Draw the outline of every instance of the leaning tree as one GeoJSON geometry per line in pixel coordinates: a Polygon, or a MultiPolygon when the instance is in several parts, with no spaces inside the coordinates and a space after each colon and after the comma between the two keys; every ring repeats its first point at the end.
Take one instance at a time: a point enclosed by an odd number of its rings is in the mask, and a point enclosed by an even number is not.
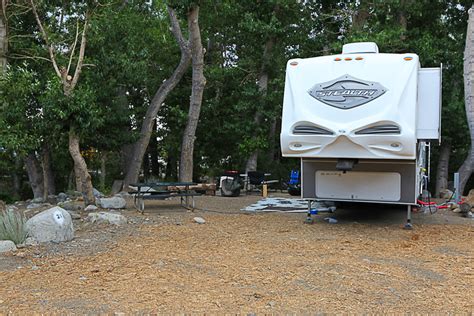
{"type": "Polygon", "coordinates": [[[470,134],[471,145],[466,159],[459,169],[460,180],[459,193],[462,194],[466,184],[470,177],[474,169],[474,4],[468,11],[469,16],[466,34],[466,42],[464,54],[464,92],[466,116],[467,118],[470,134]]]}

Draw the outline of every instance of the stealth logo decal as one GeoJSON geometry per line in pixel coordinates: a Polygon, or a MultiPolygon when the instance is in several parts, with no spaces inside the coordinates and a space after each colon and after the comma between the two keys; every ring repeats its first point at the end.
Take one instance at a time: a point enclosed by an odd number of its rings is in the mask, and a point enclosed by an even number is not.
{"type": "Polygon", "coordinates": [[[371,82],[358,79],[348,75],[343,76],[331,81],[315,85],[308,93],[317,100],[334,107],[342,109],[350,109],[367,103],[379,97],[385,93],[387,89],[377,82],[371,82]]]}

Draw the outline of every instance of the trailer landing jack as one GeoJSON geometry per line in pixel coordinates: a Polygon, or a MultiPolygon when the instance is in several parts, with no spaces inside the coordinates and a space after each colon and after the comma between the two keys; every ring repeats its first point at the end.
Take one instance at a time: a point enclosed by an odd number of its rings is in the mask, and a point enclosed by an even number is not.
{"type": "Polygon", "coordinates": [[[304,223],[309,224],[313,224],[314,222],[314,218],[313,220],[312,215],[317,215],[318,213],[322,213],[324,212],[329,213],[333,213],[336,211],[336,207],[334,206],[318,208],[312,208],[312,203],[316,201],[308,200],[308,207],[307,216],[304,223]]]}
{"type": "Polygon", "coordinates": [[[411,222],[411,210],[412,206],[410,205],[408,205],[407,208],[407,221],[404,227],[404,229],[408,230],[412,230],[413,228],[413,226],[411,222]]]}

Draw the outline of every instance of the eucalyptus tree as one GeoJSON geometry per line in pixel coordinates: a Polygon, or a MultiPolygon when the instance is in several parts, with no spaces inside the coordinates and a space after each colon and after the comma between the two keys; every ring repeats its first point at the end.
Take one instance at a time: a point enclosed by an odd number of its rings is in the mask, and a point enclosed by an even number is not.
{"type": "Polygon", "coordinates": [[[6,57],[8,50],[8,33],[7,16],[6,11],[8,3],[7,0],[4,0],[0,1],[0,72],[5,69],[7,61],[6,57]]]}
{"type": "Polygon", "coordinates": [[[79,190],[83,193],[86,204],[93,204],[95,200],[91,179],[86,163],[81,153],[80,143],[82,130],[89,122],[82,121],[84,112],[90,112],[90,91],[86,88],[78,90],[78,85],[85,63],[87,36],[88,28],[94,8],[85,2],[64,2],[59,4],[30,0],[28,6],[37,26],[37,36],[38,44],[44,47],[42,58],[48,60],[56,77],[51,80],[44,95],[57,99],[51,102],[51,98],[44,101],[53,108],[52,112],[65,122],[65,127],[68,133],[68,146],[70,154],[74,162],[74,170],[79,190]]]}
{"type": "Polygon", "coordinates": [[[170,6],[167,7],[171,25],[171,31],[179,46],[181,57],[179,62],[172,74],[160,85],[149,104],[143,121],[141,126],[139,139],[134,143],[130,161],[124,181],[124,188],[128,187],[129,184],[137,181],[142,164],[144,155],[148,146],[158,112],[167,96],[179,82],[189,66],[191,59],[191,54],[188,40],[183,36],[178,18],[174,9],[170,6]]]}
{"type": "Polygon", "coordinates": [[[468,11],[468,22],[466,30],[466,37],[464,55],[464,96],[465,108],[470,134],[470,149],[464,162],[459,169],[460,179],[460,193],[462,194],[466,185],[474,170],[474,4],[468,11]]]}
{"type": "Polygon", "coordinates": [[[191,182],[193,178],[193,160],[195,136],[200,114],[204,90],[206,83],[206,79],[204,75],[204,51],[201,39],[201,31],[198,23],[200,6],[196,3],[191,3],[188,8],[187,17],[188,23],[189,41],[192,63],[192,87],[188,117],[187,123],[183,135],[181,150],[179,173],[179,181],[191,182]]]}

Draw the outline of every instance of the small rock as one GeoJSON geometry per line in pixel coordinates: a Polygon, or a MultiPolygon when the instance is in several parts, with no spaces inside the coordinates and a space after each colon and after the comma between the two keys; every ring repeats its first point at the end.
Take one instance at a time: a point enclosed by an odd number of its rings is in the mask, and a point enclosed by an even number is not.
{"type": "Polygon", "coordinates": [[[31,203],[25,208],[29,209],[33,209],[38,208],[42,206],[42,204],[36,203],[31,203]]]}
{"type": "Polygon", "coordinates": [[[466,217],[469,218],[474,218],[474,215],[472,211],[468,211],[470,212],[467,212],[466,217]]]}
{"type": "Polygon", "coordinates": [[[201,217],[194,217],[193,219],[196,223],[201,224],[203,224],[207,222],[201,217]]]}
{"type": "Polygon", "coordinates": [[[10,206],[7,206],[6,210],[9,211],[18,211],[18,207],[17,207],[13,205],[8,205],[10,206]]]}
{"type": "Polygon", "coordinates": [[[447,200],[453,197],[453,193],[452,191],[448,189],[445,189],[440,192],[440,198],[447,200]]]}
{"type": "Polygon", "coordinates": [[[68,199],[68,195],[62,192],[58,194],[57,197],[57,201],[60,202],[64,202],[68,199]]]}
{"type": "Polygon", "coordinates": [[[16,251],[17,249],[14,242],[10,240],[1,240],[0,243],[0,253],[12,251],[16,251]]]}
{"type": "Polygon", "coordinates": [[[58,203],[58,206],[66,210],[67,211],[78,211],[82,210],[82,206],[78,205],[71,201],[65,201],[67,202],[62,202],[58,203]]]}
{"type": "Polygon", "coordinates": [[[36,246],[38,245],[38,241],[33,237],[30,237],[26,238],[26,239],[24,243],[27,246],[36,246]]]}
{"type": "Polygon", "coordinates": [[[57,204],[58,200],[56,195],[48,195],[47,202],[51,204],[57,204]]]}
{"type": "Polygon", "coordinates": [[[88,205],[84,210],[88,212],[96,211],[98,208],[97,206],[93,205],[88,205]]]}
{"type": "Polygon", "coordinates": [[[461,214],[462,213],[467,214],[470,210],[471,212],[471,205],[465,202],[460,205],[461,214]]]}
{"type": "Polygon", "coordinates": [[[461,211],[462,210],[458,207],[452,210],[454,211],[452,212],[456,213],[460,213],[461,211]]]}
{"type": "Polygon", "coordinates": [[[126,207],[126,201],[125,199],[121,197],[115,196],[116,197],[107,198],[103,198],[97,199],[97,205],[103,208],[116,209],[122,209],[126,207]]]}
{"type": "Polygon", "coordinates": [[[31,200],[31,203],[42,203],[44,202],[43,198],[39,197],[37,198],[35,198],[31,200]]]}
{"type": "Polygon", "coordinates": [[[276,304],[276,302],[275,301],[271,301],[267,303],[267,306],[271,308],[273,308],[276,304]]]}
{"type": "Polygon", "coordinates": [[[100,198],[104,197],[104,196],[101,192],[94,188],[93,189],[93,194],[96,198],[100,198]]]}
{"type": "Polygon", "coordinates": [[[120,214],[117,214],[109,212],[100,212],[96,213],[89,213],[87,217],[87,220],[93,223],[105,223],[115,225],[122,225],[127,223],[127,221],[126,217],[120,214]]]}
{"type": "Polygon", "coordinates": [[[123,191],[120,192],[113,195],[116,197],[120,197],[124,198],[132,196],[127,192],[123,191]]]}
{"type": "Polygon", "coordinates": [[[35,265],[34,264],[31,268],[31,270],[35,271],[40,269],[39,268],[39,267],[35,265]]]}
{"type": "Polygon", "coordinates": [[[328,217],[324,218],[324,220],[331,224],[336,224],[338,222],[337,219],[331,217],[328,217]]]}
{"type": "Polygon", "coordinates": [[[66,211],[70,214],[72,219],[75,220],[81,219],[81,215],[78,213],[74,211],[68,211],[70,210],[66,211]]]}

